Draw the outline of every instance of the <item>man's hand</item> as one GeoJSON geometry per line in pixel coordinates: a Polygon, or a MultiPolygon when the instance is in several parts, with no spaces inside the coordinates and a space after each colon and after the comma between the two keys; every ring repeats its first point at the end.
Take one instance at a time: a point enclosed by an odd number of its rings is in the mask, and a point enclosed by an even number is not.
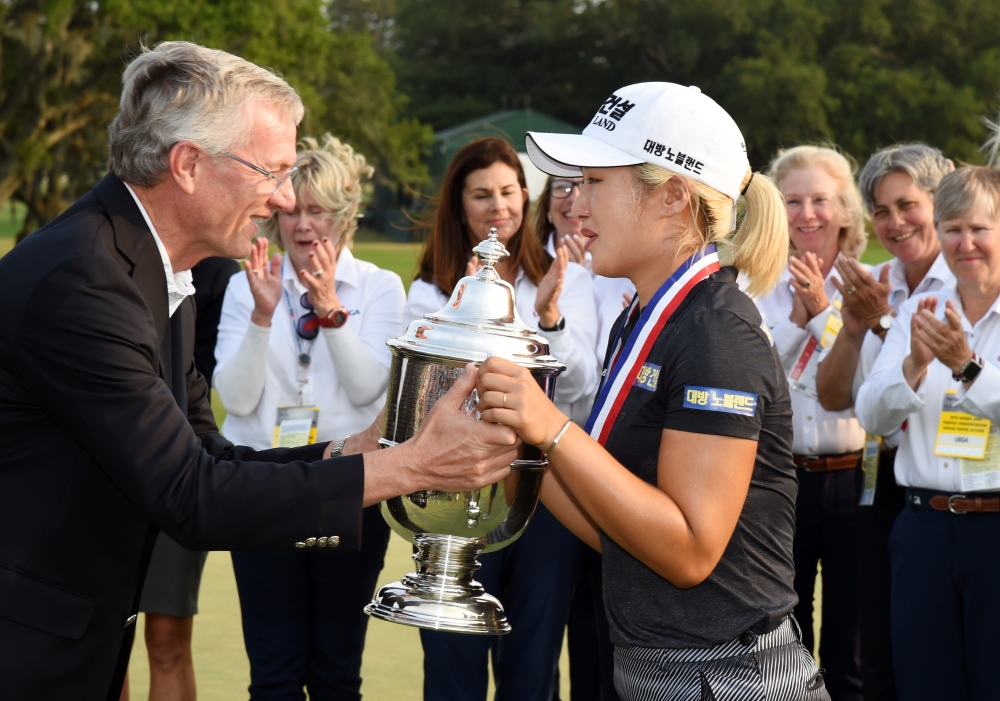
{"type": "MultiPolygon", "coordinates": [[[[423,490],[458,492],[477,489],[503,480],[510,472],[510,464],[517,458],[520,441],[513,429],[472,418],[463,412],[465,401],[476,385],[478,374],[474,365],[469,364],[454,385],[435,405],[411,440],[395,447],[365,454],[365,507],[392,497],[423,490]]],[[[367,438],[357,440],[370,445],[373,428],[368,428],[367,438]]]]}

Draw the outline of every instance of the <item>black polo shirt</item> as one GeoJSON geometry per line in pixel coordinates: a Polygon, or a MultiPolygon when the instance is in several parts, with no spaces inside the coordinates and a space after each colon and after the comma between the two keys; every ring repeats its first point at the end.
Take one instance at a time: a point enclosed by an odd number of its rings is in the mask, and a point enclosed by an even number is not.
{"type": "Polygon", "coordinates": [[[686,591],[661,578],[602,532],[604,598],[614,644],[658,648],[705,648],[733,640],[749,629],[761,634],[776,628],[796,603],[792,549],[797,479],[792,459],[792,410],[785,374],[778,354],[753,302],[736,286],[737,270],[728,266],[695,286],[659,335],[609,434],[606,449],[629,470],[650,484],[657,485],[657,463],[663,429],[758,440],[757,455],[747,498],[730,542],[716,568],[704,582],[686,591]]]}

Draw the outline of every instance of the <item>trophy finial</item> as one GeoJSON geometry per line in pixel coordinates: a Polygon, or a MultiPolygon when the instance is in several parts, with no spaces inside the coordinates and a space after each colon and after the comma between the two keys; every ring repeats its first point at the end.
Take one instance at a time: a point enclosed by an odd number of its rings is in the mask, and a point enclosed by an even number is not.
{"type": "Polygon", "coordinates": [[[498,238],[497,230],[494,226],[490,231],[486,240],[479,243],[473,250],[477,258],[482,262],[484,267],[478,271],[477,278],[481,280],[494,281],[499,279],[499,275],[495,272],[494,266],[509,257],[509,253],[498,238]]]}

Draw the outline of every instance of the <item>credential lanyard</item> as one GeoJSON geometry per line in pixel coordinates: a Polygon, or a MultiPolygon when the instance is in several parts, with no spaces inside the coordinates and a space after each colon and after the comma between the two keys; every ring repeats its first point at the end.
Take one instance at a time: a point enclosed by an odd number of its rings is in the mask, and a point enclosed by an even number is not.
{"type": "Polygon", "coordinates": [[[304,387],[308,382],[308,369],[311,363],[311,354],[316,341],[316,337],[311,340],[307,349],[303,352],[302,343],[302,339],[299,334],[294,310],[289,293],[283,284],[282,289],[290,316],[293,334],[295,339],[298,352],[297,365],[298,406],[303,406],[303,395],[304,387]]]}

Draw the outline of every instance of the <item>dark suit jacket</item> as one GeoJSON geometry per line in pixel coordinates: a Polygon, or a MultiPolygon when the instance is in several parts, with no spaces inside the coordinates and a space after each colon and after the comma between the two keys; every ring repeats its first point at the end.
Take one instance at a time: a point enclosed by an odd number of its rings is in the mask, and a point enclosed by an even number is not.
{"type": "Polygon", "coordinates": [[[200,262],[192,269],[193,281],[196,290],[193,296],[197,312],[195,331],[194,361],[196,369],[204,376],[210,388],[216,363],[215,352],[223,300],[230,278],[242,269],[235,260],[221,257],[211,257],[200,262]]]}
{"type": "Polygon", "coordinates": [[[359,548],[363,489],[363,458],[356,456],[319,462],[324,445],[257,452],[231,444],[219,435],[210,409],[206,382],[192,364],[195,306],[190,297],[169,317],[164,269],[156,246],[136,204],[120,180],[111,174],[51,224],[35,233],[0,260],[0,696],[6,701],[117,700],[136,627],[129,622],[136,612],[143,579],[158,528],[191,550],[289,548],[308,537],[340,535],[342,550],[359,548]]]}

